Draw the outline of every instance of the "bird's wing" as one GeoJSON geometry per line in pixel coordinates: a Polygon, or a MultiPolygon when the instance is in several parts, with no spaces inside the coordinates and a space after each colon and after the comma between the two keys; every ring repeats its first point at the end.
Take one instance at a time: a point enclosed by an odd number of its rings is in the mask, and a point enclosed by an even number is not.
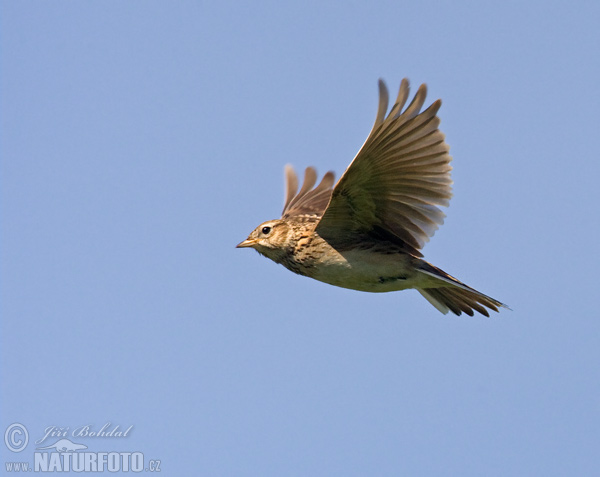
{"type": "Polygon", "coordinates": [[[329,202],[334,184],[334,175],[331,171],[326,173],[318,186],[314,187],[316,182],[317,176],[316,170],[311,167],[306,168],[303,185],[298,193],[298,180],[294,170],[289,164],[285,168],[286,191],[285,196],[285,203],[282,215],[283,219],[294,217],[306,216],[321,217],[329,202]]]}
{"type": "Polygon", "coordinates": [[[355,237],[372,234],[383,235],[416,251],[421,249],[442,223],[445,216],[438,206],[448,206],[452,194],[451,187],[449,147],[445,142],[443,133],[438,130],[440,120],[436,115],[442,103],[439,99],[421,113],[427,92],[426,85],[421,85],[409,106],[402,112],[409,95],[409,83],[405,78],[401,83],[398,96],[395,103],[387,116],[388,92],[384,82],[379,80],[379,105],[375,123],[367,139],[354,159],[333,189],[331,199],[317,227],[320,235],[352,241],[355,237]]]}

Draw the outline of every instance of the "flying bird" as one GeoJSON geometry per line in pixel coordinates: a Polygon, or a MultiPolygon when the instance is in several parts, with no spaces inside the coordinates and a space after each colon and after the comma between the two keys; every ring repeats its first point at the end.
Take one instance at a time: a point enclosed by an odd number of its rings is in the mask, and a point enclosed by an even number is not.
{"type": "Polygon", "coordinates": [[[473,317],[474,311],[489,317],[488,309],[496,311],[505,304],[472,288],[424,260],[420,250],[443,222],[445,215],[439,207],[448,205],[452,195],[451,158],[444,134],[438,129],[440,120],[437,114],[442,102],[438,100],[421,112],[427,93],[426,84],[421,85],[409,105],[405,108],[409,95],[409,81],[403,78],[395,103],[387,115],[389,94],[385,83],[379,79],[379,105],[374,125],[364,144],[336,184],[333,171],[327,172],[316,187],[317,173],[313,167],[306,168],[302,186],[298,192],[298,180],[292,166],[285,166],[286,193],[282,218],[261,223],[237,248],[249,247],[294,272],[335,286],[367,292],[388,292],[414,288],[442,313],[467,314],[473,317]]]}

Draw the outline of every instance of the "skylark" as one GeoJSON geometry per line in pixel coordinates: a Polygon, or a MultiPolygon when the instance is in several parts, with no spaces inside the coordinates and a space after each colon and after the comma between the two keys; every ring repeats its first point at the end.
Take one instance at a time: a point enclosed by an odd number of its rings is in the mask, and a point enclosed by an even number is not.
{"type": "Polygon", "coordinates": [[[504,304],[477,291],[424,260],[420,251],[446,217],[438,206],[448,206],[451,196],[450,157],[444,134],[438,128],[440,121],[437,114],[442,102],[438,100],[421,113],[427,92],[426,85],[421,85],[411,103],[403,110],[409,95],[409,82],[405,78],[401,83],[398,96],[388,115],[388,91],[383,80],[379,81],[379,105],[375,123],[365,143],[335,186],[333,172],[327,172],[316,188],[316,170],[309,166],[305,171],[304,181],[299,193],[297,176],[290,165],[285,168],[286,188],[285,203],[281,219],[267,221],[258,226],[238,247],[249,247],[294,272],[335,286],[369,292],[385,292],[416,288],[439,312],[474,315],[474,310],[489,317],[486,307],[497,312],[504,304]]]}

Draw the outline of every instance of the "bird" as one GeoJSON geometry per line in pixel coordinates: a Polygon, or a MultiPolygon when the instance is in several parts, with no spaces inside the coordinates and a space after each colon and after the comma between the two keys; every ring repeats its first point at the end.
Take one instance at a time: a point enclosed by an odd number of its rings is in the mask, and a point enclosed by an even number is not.
{"type": "Polygon", "coordinates": [[[442,104],[439,99],[421,112],[427,96],[427,85],[422,83],[406,108],[410,90],[409,81],[405,77],[401,82],[396,100],[388,114],[389,94],[383,79],[378,80],[379,102],[375,122],[366,140],[336,184],[333,171],[327,172],[316,187],[317,173],[314,167],[306,167],[302,186],[298,192],[298,179],[292,165],[285,165],[285,200],[281,218],[264,222],[254,229],[236,248],[253,248],[260,254],[298,274],[342,288],[375,293],[415,289],[441,313],[473,316],[475,311],[489,318],[488,309],[496,312],[509,306],[474,289],[425,260],[421,250],[442,223],[445,216],[439,206],[447,207],[452,196],[451,158],[444,134],[439,130],[440,120],[437,114],[442,104]]]}

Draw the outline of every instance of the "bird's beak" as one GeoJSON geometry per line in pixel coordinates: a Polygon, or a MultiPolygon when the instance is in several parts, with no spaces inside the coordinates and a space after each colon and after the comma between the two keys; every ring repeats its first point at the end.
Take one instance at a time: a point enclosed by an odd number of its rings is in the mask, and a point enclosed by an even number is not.
{"type": "Polygon", "coordinates": [[[255,245],[256,241],[257,240],[251,239],[246,239],[237,245],[236,248],[243,248],[252,247],[255,245]]]}

